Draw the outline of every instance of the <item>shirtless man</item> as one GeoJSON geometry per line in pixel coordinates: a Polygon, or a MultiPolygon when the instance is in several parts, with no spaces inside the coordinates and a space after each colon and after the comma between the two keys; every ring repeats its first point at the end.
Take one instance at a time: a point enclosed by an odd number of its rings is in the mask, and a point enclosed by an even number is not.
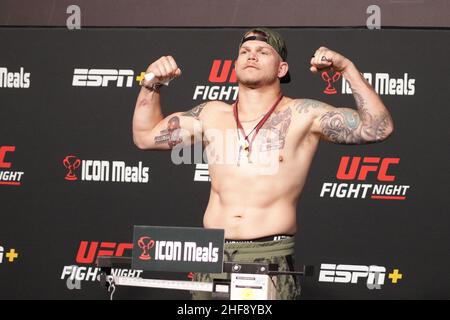
{"type": "MultiPolygon", "coordinates": [[[[226,240],[225,251],[226,259],[237,261],[266,261],[279,264],[280,269],[293,269],[294,238],[296,231],[296,206],[306,180],[310,165],[321,139],[340,144],[361,144],[381,142],[389,137],[393,131],[393,122],[389,112],[375,91],[361,75],[353,63],[342,55],[325,47],[318,48],[310,61],[312,74],[329,68],[341,73],[350,84],[356,103],[356,108],[337,108],[317,100],[282,97],[280,82],[286,82],[288,76],[287,50],[284,40],[277,32],[264,28],[254,28],[243,34],[235,67],[239,87],[238,100],[232,105],[219,101],[211,101],[203,103],[186,112],[178,112],[163,118],[160,102],[160,85],[150,85],[145,81],[138,97],[133,120],[133,136],[135,145],[142,150],[169,150],[178,144],[188,145],[200,135],[207,146],[213,148],[218,157],[225,158],[229,152],[239,151],[236,161],[229,163],[209,163],[211,186],[210,198],[204,217],[204,228],[224,228],[226,240]],[[256,159],[270,150],[277,150],[276,169],[269,174],[258,174],[252,169],[262,165],[256,159]],[[236,142],[235,147],[222,148],[214,145],[221,139],[211,139],[207,132],[211,130],[222,133],[228,139],[236,142]],[[174,123],[180,131],[173,137],[174,123]],[[267,133],[276,133],[276,138],[270,138],[267,133]]],[[[165,56],[152,63],[146,73],[153,73],[161,82],[182,75],[173,57],[165,56]]],[[[279,276],[277,280],[277,299],[295,299],[299,293],[298,283],[291,276],[279,276]]],[[[195,280],[210,281],[213,275],[197,275],[195,280]]],[[[193,298],[208,298],[199,294],[193,298]]]]}

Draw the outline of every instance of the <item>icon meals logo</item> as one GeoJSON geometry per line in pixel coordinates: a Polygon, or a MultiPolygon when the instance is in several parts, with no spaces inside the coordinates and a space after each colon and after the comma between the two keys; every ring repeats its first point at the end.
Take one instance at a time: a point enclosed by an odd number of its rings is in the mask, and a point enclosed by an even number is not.
{"type": "Polygon", "coordinates": [[[338,81],[341,77],[341,73],[339,72],[337,72],[332,76],[329,75],[328,72],[324,71],[321,75],[322,79],[327,83],[327,87],[325,88],[323,92],[328,95],[335,94],[337,93],[337,91],[332,85],[332,83],[334,83],[338,81]]]}
{"type": "Polygon", "coordinates": [[[218,262],[219,255],[219,248],[213,246],[210,241],[208,247],[197,246],[197,242],[167,241],[152,240],[152,238],[147,236],[139,237],[138,244],[142,251],[141,255],[139,257],[140,260],[147,261],[152,259],[162,261],[172,261],[195,262],[218,262]],[[152,256],[149,251],[154,251],[152,256]]]}
{"type": "Polygon", "coordinates": [[[149,183],[149,167],[144,167],[141,161],[137,166],[127,166],[124,161],[87,160],[82,160],[73,155],[67,155],[62,162],[66,170],[65,180],[70,181],[74,181],[79,180],[84,181],[107,182],[138,183],[149,183]]]}
{"type": "MultiPolygon", "coordinates": [[[[415,83],[416,79],[411,77],[410,73],[405,73],[399,78],[387,73],[362,73],[362,75],[367,81],[374,89],[379,95],[402,95],[411,96],[415,95],[415,83]]],[[[353,94],[349,83],[345,78],[342,78],[342,94],[353,94]]]]}
{"type": "Polygon", "coordinates": [[[155,243],[156,242],[149,237],[141,237],[138,241],[138,243],[139,247],[143,250],[142,254],[139,257],[139,259],[146,261],[151,259],[151,257],[149,253],[149,250],[154,247],[155,243]]]}
{"type": "Polygon", "coordinates": [[[7,68],[5,67],[0,67],[0,88],[29,88],[30,86],[30,73],[24,72],[24,68],[22,67],[21,66],[19,72],[9,72],[7,68]]]}

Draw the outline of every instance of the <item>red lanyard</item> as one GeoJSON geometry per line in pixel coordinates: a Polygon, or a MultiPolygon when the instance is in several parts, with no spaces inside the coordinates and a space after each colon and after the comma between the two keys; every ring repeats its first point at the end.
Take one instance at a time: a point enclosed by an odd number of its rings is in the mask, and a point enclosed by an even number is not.
{"type": "Polygon", "coordinates": [[[248,143],[248,154],[252,153],[251,152],[252,144],[256,136],[261,128],[270,116],[272,114],[283,97],[283,94],[280,94],[280,95],[274,104],[266,114],[251,131],[248,135],[245,135],[245,132],[243,127],[239,119],[238,112],[238,98],[236,101],[234,105],[233,110],[234,115],[238,129],[241,130],[242,134],[244,138],[248,143]],[[249,137],[254,130],[255,132],[250,142],[248,137],[249,137]]]}

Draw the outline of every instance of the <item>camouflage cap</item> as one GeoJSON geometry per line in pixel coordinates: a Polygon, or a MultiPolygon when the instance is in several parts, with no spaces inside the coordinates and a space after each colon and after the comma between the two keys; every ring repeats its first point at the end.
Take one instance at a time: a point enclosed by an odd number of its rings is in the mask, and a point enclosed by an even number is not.
{"type": "MultiPolygon", "coordinates": [[[[279,54],[283,61],[287,61],[287,47],[285,42],[282,36],[277,32],[273,30],[267,28],[261,27],[258,27],[247,30],[244,34],[241,40],[239,47],[240,48],[244,42],[252,40],[256,40],[263,41],[267,43],[274,48],[275,51],[279,54]],[[250,33],[257,33],[257,35],[247,36],[250,33]]],[[[284,77],[279,80],[283,83],[290,82],[290,76],[289,71],[284,77]]]]}

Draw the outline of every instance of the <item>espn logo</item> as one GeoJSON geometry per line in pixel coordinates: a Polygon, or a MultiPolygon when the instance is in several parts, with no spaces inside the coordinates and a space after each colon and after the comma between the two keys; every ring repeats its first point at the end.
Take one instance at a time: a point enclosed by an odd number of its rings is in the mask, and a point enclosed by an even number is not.
{"type": "Polygon", "coordinates": [[[125,87],[132,87],[134,76],[134,70],[122,69],[117,70],[115,69],[74,69],[74,74],[73,79],[72,86],[89,87],[108,87],[110,82],[116,82],[116,87],[124,87],[124,80],[126,79],[125,87]]]}
{"type": "Polygon", "coordinates": [[[346,265],[326,264],[321,264],[321,269],[319,277],[319,282],[325,282],[334,283],[357,284],[360,279],[367,279],[366,283],[369,289],[380,289],[385,281],[386,268],[381,266],[346,265]]]}

